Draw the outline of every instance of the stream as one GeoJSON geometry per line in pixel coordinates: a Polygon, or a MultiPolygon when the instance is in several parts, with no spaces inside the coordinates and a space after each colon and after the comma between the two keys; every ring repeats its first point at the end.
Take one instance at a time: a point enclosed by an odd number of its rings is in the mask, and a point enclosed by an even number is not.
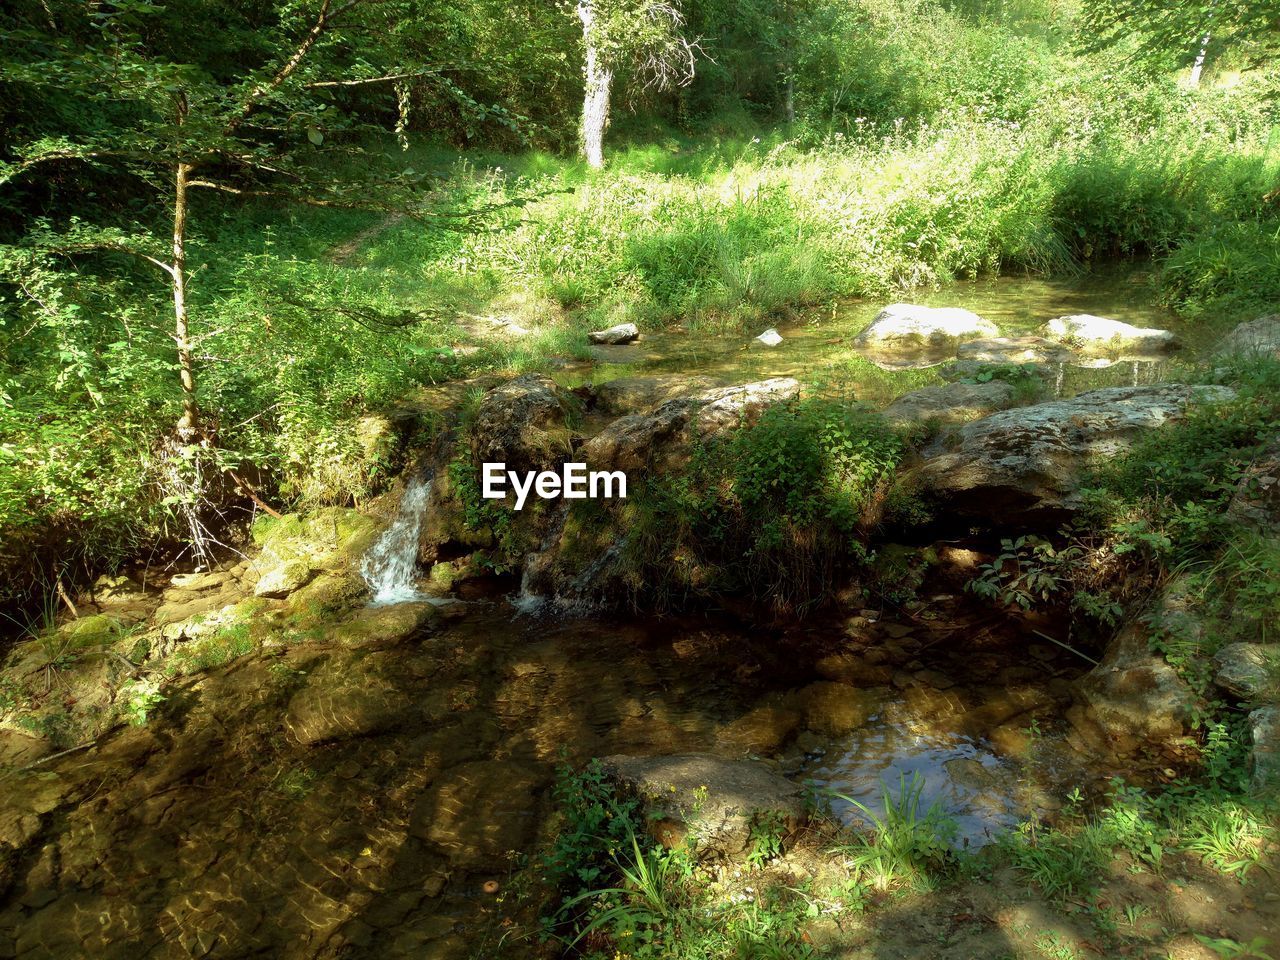
{"type": "MultiPolygon", "coordinates": [[[[1086,662],[1040,637],[1063,626],[999,617],[963,592],[975,569],[968,550],[947,548],[908,608],[875,607],[783,628],[744,623],[719,609],[659,620],[559,620],[524,614],[501,592],[443,608],[441,628],[388,647],[347,648],[300,643],[181,680],[156,721],[116,731],[95,749],[4,776],[2,817],[40,851],[16,864],[18,881],[0,908],[0,957],[206,957],[461,958],[534,953],[509,935],[537,908],[506,894],[514,871],[551,838],[550,789],[558,765],[606,755],[693,752],[768,758],[787,776],[811,783],[849,823],[883,811],[881,794],[917,777],[925,804],[936,802],[957,822],[956,845],[980,847],[1022,820],[1055,810],[1074,786],[1094,790],[1118,772],[1075,744],[1063,715],[1086,662]],[[308,742],[307,729],[348,719],[365,735],[308,742]]],[[[591,367],[570,366],[556,375],[567,385],[654,372],[700,373],[731,381],[830,371],[850,379],[857,397],[878,403],[938,379],[936,368],[883,370],[847,346],[881,305],[862,303],[776,327],[784,340],[775,348],[696,332],[651,333],[635,346],[605,348],[591,367]]],[[[927,303],[971,307],[1013,336],[1065,313],[1087,312],[1178,330],[1170,314],[1147,304],[1141,273],[1115,271],[1072,282],[1005,279],[918,295],[927,303]]],[[[377,605],[422,601],[414,558],[430,481],[414,481],[363,566],[377,605]]],[[[1169,360],[1144,358],[1057,371],[1056,393],[1162,378],[1169,360]]]]}

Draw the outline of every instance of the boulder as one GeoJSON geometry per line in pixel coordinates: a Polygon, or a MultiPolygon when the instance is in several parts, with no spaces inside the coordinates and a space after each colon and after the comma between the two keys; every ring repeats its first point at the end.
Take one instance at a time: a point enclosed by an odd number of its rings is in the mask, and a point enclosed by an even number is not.
{"type": "Polygon", "coordinates": [[[1253,744],[1251,756],[1252,772],[1252,785],[1256,791],[1280,785],[1280,707],[1272,705],[1252,711],[1247,718],[1253,744]]]}
{"type": "Polygon", "coordinates": [[[755,338],[756,341],[768,347],[775,347],[783,342],[783,338],[775,328],[769,328],[755,338]]]}
{"type": "Polygon", "coordinates": [[[1214,657],[1215,681],[1219,687],[1236,697],[1246,701],[1257,701],[1274,697],[1280,692],[1280,645],[1238,642],[1225,645],[1214,657]]]}
{"type": "Polygon", "coordinates": [[[711,377],[669,374],[641,377],[625,377],[599,384],[592,391],[595,407],[605,413],[616,416],[647,412],[663,403],[676,398],[712,389],[717,385],[711,377]]]}
{"type": "Polygon", "coordinates": [[[992,380],[986,383],[956,383],[924,388],[901,395],[882,412],[885,419],[892,423],[901,425],[934,421],[950,424],[968,422],[1014,405],[1014,390],[1010,384],[1001,380],[992,380]]]}
{"type": "Polygon", "coordinates": [[[956,350],[956,359],[976,362],[989,365],[1005,365],[1069,363],[1076,357],[1069,348],[1042,337],[1025,336],[1013,338],[996,337],[972,340],[962,344],[956,350]]]}
{"type": "Polygon", "coordinates": [[[1228,508],[1228,514],[1235,520],[1268,537],[1280,536],[1280,437],[1273,440],[1255,459],[1244,472],[1237,486],[1237,490],[1228,508]]]}
{"type": "Polygon", "coordinates": [[[693,443],[751,422],[766,407],[799,396],[800,383],[792,378],[774,378],[768,380],[736,386],[715,388],[665,402],[651,413],[622,417],[586,443],[580,451],[590,469],[657,472],[680,465],[688,458],[693,443]]]}
{"type": "Polygon", "coordinates": [[[1089,468],[1124,454],[1136,441],[1150,431],[1182,418],[1189,403],[1221,402],[1235,395],[1229,388],[1161,384],[1149,386],[1105,388],[1058,400],[1000,412],[967,424],[926,450],[916,476],[924,487],[946,498],[959,512],[989,516],[997,508],[1005,518],[1045,512],[1067,512],[1079,508],[1078,492],[1089,468]]]}
{"type": "Polygon", "coordinates": [[[471,431],[474,459],[477,465],[484,462],[505,462],[508,470],[545,470],[557,465],[570,450],[568,424],[572,403],[570,395],[549,378],[538,374],[530,374],[515,378],[489,391],[480,403],[471,431]]]}
{"type": "Polygon", "coordinates": [[[639,330],[634,323],[627,322],[618,324],[602,330],[589,332],[587,336],[589,341],[594,344],[607,345],[616,345],[629,343],[639,338],[639,330]]]}
{"type": "Polygon", "coordinates": [[[853,341],[854,347],[873,347],[902,343],[944,345],[977,338],[999,336],[999,329],[995,324],[970,311],[960,308],[934,307],[902,303],[896,303],[885,308],[877,316],[853,341]]]}
{"type": "Polygon", "coordinates": [[[349,619],[328,628],[326,637],[338,644],[351,647],[382,646],[394,645],[417,636],[426,635],[433,631],[438,615],[434,606],[426,602],[411,602],[391,605],[361,608],[349,619]]]}
{"type": "Polygon", "coordinates": [[[728,858],[739,856],[749,849],[752,827],[764,819],[776,819],[785,829],[792,830],[805,819],[803,790],[762,762],[749,760],[726,760],[702,753],[666,756],[614,756],[603,759],[605,772],[625,793],[639,798],[656,838],[669,847],[691,839],[703,855],[728,858]]]}
{"type": "Polygon", "coordinates": [[[1280,313],[1258,318],[1238,325],[1225,337],[1218,347],[1217,355],[1223,357],[1234,355],[1250,355],[1269,356],[1280,360],[1280,313]]]}
{"type": "Polygon", "coordinates": [[[255,596],[271,599],[282,599],[310,582],[316,573],[309,563],[300,559],[290,559],[266,570],[260,577],[254,587],[255,596]]]}
{"type": "Polygon", "coordinates": [[[1100,663],[1076,684],[1076,695],[1083,712],[1069,711],[1068,716],[1085,735],[1101,732],[1104,744],[1118,754],[1135,753],[1146,743],[1163,741],[1181,736],[1191,721],[1196,704],[1195,694],[1163,656],[1150,650],[1147,626],[1134,624],[1123,629],[1110,644],[1100,663]]]}
{"type": "Polygon", "coordinates": [[[1040,330],[1041,335],[1053,340],[1070,344],[1084,350],[1096,349],[1147,352],[1157,352],[1175,348],[1178,344],[1176,336],[1170,331],[1153,328],[1142,328],[1117,320],[1086,314],[1059,317],[1045,323],[1040,330]]]}

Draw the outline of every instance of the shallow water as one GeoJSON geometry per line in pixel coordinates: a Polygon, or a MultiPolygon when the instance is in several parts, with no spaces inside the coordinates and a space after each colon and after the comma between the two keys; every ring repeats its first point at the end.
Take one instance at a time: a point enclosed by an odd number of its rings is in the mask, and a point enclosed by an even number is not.
{"type": "Polygon", "coordinates": [[[1110,366],[1056,364],[1050,392],[1063,397],[1101,387],[1158,382],[1180,363],[1197,356],[1206,345],[1204,329],[1185,322],[1156,302],[1148,268],[1123,263],[1066,279],[1007,277],[949,285],[940,289],[911,291],[892,298],[856,301],[808,310],[792,321],[760,322],[756,327],[724,334],[696,329],[645,330],[641,340],[628,346],[593,347],[594,363],[565,369],[557,377],[567,386],[656,373],[697,373],[718,377],[727,383],[789,375],[808,381],[828,379],[866,402],[883,404],[912,389],[943,382],[941,366],[955,356],[950,352],[912,357],[913,369],[882,370],[883,356],[862,355],[849,344],[890,301],[964,307],[997,324],[1003,337],[1031,335],[1047,320],[1066,315],[1086,313],[1113,318],[1139,326],[1173,330],[1184,346],[1168,356],[1113,356],[1110,366]],[[753,339],[772,326],[784,338],[777,347],[768,347],[753,339]]]}

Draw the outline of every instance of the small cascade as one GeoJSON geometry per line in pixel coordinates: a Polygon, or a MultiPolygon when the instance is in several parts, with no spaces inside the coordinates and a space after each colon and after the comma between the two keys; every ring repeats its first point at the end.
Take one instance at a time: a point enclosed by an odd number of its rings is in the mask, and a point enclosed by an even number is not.
{"type": "Polygon", "coordinates": [[[372,605],[383,605],[431,599],[419,592],[416,586],[417,574],[417,557],[422,521],[431,491],[430,478],[415,477],[407,483],[394,520],[365,556],[361,568],[361,573],[373,591],[372,605]]]}

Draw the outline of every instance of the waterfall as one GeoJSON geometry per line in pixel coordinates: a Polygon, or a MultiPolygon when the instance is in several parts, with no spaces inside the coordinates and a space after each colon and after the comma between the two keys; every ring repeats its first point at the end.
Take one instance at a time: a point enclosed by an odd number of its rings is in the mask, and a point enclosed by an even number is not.
{"type": "Polygon", "coordinates": [[[416,590],[416,565],[422,521],[431,490],[431,479],[415,477],[407,483],[394,520],[365,556],[361,568],[361,573],[372,589],[374,606],[429,599],[416,590]]]}

